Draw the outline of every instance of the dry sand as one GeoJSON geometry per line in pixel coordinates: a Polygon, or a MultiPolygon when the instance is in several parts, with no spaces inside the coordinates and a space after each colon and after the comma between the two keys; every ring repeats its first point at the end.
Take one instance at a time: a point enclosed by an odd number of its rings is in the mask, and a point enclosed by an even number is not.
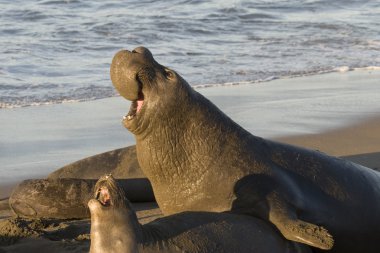
{"type": "Polygon", "coordinates": [[[303,135],[278,138],[275,140],[291,144],[321,151],[334,156],[338,156],[373,169],[380,170],[380,118],[373,118],[355,125],[333,130],[318,134],[303,135]]]}

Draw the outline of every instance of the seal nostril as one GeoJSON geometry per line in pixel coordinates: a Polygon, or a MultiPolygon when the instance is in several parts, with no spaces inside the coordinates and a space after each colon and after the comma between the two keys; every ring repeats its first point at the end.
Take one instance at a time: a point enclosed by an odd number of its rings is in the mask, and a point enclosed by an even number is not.
{"type": "Polygon", "coordinates": [[[151,53],[147,48],[143,47],[139,47],[135,48],[132,52],[133,52],[143,55],[145,57],[147,57],[153,59],[153,57],[151,53]]]}

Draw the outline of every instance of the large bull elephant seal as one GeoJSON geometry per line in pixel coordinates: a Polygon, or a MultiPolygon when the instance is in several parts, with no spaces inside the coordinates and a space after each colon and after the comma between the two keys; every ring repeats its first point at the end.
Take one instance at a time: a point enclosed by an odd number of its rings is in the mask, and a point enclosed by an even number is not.
{"type": "Polygon", "coordinates": [[[290,253],[311,253],[310,248],[305,245],[286,240],[281,235],[272,225],[260,219],[250,216],[225,213],[197,212],[185,212],[165,217],[144,225],[139,224],[135,212],[131,209],[130,204],[117,184],[110,175],[100,178],[95,187],[95,198],[91,199],[88,204],[91,214],[91,240],[90,253],[102,253],[106,252],[121,253],[173,252],[204,253],[290,253]]]}
{"type": "Polygon", "coordinates": [[[122,50],[115,55],[111,67],[111,78],[115,87],[122,96],[133,103],[129,111],[123,120],[123,125],[135,135],[138,160],[141,168],[152,184],[156,199],[164,214],[171,214],[186,211],[221,211],[232,210],[257,216],[272,222],[287,239],[307,244],[322,249],[332,249],[332,252],[380,252],[380,174],[368,168],[314,151],[266,140],[251,134],[234,122],[207,99],[192,89],[188,83],[174,71],[157,63],[148,49],[140,47],[132,51],[122,50]]]}

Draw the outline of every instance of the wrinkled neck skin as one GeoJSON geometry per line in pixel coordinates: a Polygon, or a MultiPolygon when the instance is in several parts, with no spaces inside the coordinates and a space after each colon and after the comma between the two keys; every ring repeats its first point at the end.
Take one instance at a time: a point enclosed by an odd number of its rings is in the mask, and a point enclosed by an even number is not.
{"type": "Polygon", "coordinates": [[[164,214],[170,214],[188,210],[197,211],[220,211],[229,210],[233,199],[233,183],[247,173],[246,167],[252,165],[252,161],[240,161],[240,154],[247,153],[249,144],[255,137],[243,129],[229,118],[207,99],[192,89],[182,78],[181,88],[172,93],[165,93],[155,104],[154,108],[146,108],[143,120],[146,125],[145,129],[139,133],[135,133],[138,159],[142,169],[152,183],[154,191],[161,191],[159,195],[155,194],[159,205],[164,214]],[[232,170],[228,173],[219,172],[219,168],[228,165],[232,170]],[[208,206],[204,205],[204,199],[210,199],[208,206]],[[229,180],[233,177],[237,180],[229,180]],[[227,185],[221,182],[227,182],[227,185]]]}
{"type": "Polygon", "coordinates": [[[118,208],[102,207],[98,202],[96,207],[90,208],[91,214],[91,240],[90,253],[102,253],[106,252],[119,253],[138,253],[138,245],[143,241],[143,234],[141,225],[138,222],[135,212],[129,208],[118,208]],[[103,210],[99,211],[100,207],[103,210]]]}

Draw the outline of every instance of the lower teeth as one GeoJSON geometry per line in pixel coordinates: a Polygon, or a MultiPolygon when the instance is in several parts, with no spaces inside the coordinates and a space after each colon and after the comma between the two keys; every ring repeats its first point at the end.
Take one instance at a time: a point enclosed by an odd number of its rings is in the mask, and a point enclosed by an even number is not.
{"type": "Polygon", "coordinates": [[[122,117],[124,118],[122,119],[127,120],[125,119],[130,120],[134,118],[134,115],[126,115],[122,117]]]}

